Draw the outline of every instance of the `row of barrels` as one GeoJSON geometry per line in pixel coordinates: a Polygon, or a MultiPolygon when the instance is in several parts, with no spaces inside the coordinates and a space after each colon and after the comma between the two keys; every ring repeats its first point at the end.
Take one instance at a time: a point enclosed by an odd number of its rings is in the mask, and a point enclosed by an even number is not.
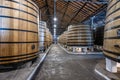
{"type": "Polygon", "coordinates": [[[87,25],[70,25],[68,28],[68,30],[62,34],[59,38],[59,43],[64,44],[62,45],[73,46],[85,47],[86,45],[86,47],[91,46],[93,46],[93,43],[92,32],[89,26],[87,25]]]}
{"type": "Polygon", "coordinates": [[[53,40],[52,35],[48,28],[47,29],[47,25],[46,22],[42,21],[40,21],[39,28],[39,49],[40,51],[44,51],[51,45],[53,40]]]}
{"type": "MultiPolygon", "coordinates": [[[[95,44],[97,43],[97,45],[103,45],[103,52],[106,57],[113,60],[117,62],[120,62],[120,0],[109,0],[108,5],[106,19],[105,29],[104,27],[100,27],[96,28],[99,29],[93,32],[97,34],[94,35],[94,39],[96,39],[95,44]],[[104,37],[103,39],[103,35],[104,33],[104,37]],[[100,37],[102,38],[99,38],[100,37]]],[[[68,40],[67,45],[73,46],[72,45],[76,46],[83,45],[84,42],[85,44],[85,45],[89,43],[91,45],[92,45],[92,41],[91,43],[92,38],[89,38],[88,35],[91,35],[91,32],[88,32],[91,30],[84,31],[86,30],[80,30],[83,29],[83,28],[74,27],[73,26],[67,31],[68,33],[68,40]],[[83,42],[82,40],[83,38],[83,42]],[[84,33],[81,33],[82,32],[84,33]],[[82,36],[83,35],[85,36],[82,36]]]]}
{"type": "MultiPolygon", "coordinates": [[[[92,43],[91,47],[92,46],[96,45],[99,46],[103,46],[104,32],[104,26],[99,26],[101,27],[96,27],[96,29],[92,30],[90,30],[90,34],[88,34],[89,33],[74,33],[78,31],[78,32],[82,31],[80,29],[76,28],[78,29],[76,31],[74,27],[74,29],[75,31],[70,30],[72,31],[69,30],[69,31],[70,32],[66,31],[62,34],[59,36],[58,42],[61,44],[66,45],[67,45],[71,46],[69,45],[71,42],[74,43],[72,46],[78,46],[82,45],[80,42],[81,40],[82,39],[83,41],[82,37],[83,39],[86,35],[87,38],[87,34],[89,35],[88,38],[90,39],[91,39],[92,43]],[[76,44],[78,45],[75,45],[76,42],[71,40],[74,40],[72,39],[79,41],[79,42],[77,42],[81,44],[80,45],[76,44]],[[90,36],[90,38],[89,37],[90,36]]],[[[85,26],[84,29],[82,29],[83,32],[85,32],[85,26]]],[[[87,39],[84,40],[86,41],[87,39]]],[[[88,46],[90,45],[85,45],[88,46]]]]}
{"type": "MultiPolygon", "coordinates": [[[[39,34],[41,34],[41,32],[38,32],[39,28],[38,29],[39,25],[38,21],[39,19],[39,9],[37,5],[31,0],[0,0],[0,34],[0,65],[6,65],[24,62],[33,60],[34,59],[38,57],[39,47],[41,44],[39,46],[39,34]]],[[[44,32],[50,34],[48,33],[50,32],[46,31],[44,32]]],[[[51,42],[48,42],[47,45],[49,44],[51,42]]],[[[50,35],[51,37],[51,34],[50,35]]]]}

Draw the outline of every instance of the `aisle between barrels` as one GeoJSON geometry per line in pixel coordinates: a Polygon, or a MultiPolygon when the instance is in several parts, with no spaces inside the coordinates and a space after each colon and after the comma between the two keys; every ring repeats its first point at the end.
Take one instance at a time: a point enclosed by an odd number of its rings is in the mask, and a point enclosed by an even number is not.
{"type": "Polygon", "coordinates": [[[44,62],[43,65],[40,70],[38,74],[35,79],[36,80],[104,80],[103,78],[96,73],[95,74],[94,69],[96,65],[100,60],[104,59],[103,55],[102,54],[92,55],[93,54],[85,55],[72,55],[68,54],[57,45],[53,45],[53,46],[49,52],[49,53],[44,62]]]}

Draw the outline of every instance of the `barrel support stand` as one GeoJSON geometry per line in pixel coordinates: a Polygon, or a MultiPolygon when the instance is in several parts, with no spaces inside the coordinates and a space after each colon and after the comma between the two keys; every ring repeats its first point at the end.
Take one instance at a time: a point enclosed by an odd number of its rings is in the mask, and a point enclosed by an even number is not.
{"type": "Polygon", "coordinates": [[[73,47],[73,52],[80,51],[81,52],[85,52],[83,53],[87,54],[89,48],[91,50],[89,51],[94,51],[93,47],[73,47]]]}
{"type": "Polygon", "coordinates": [[[107,58],[106,59],[106,70],[113,73],[117,73],[118,71],[118,67],[120,67],[120,63],[114,61],[107,58]]]}

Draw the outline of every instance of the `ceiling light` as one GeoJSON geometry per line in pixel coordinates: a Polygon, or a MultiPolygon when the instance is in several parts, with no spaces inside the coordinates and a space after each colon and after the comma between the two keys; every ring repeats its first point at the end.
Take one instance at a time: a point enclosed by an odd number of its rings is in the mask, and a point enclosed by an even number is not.
{"type": "Polygon", "coordinates": [[[57,21],[57,18],[55,16],[53,20],[56,21],[57,21]]]}
{"type": "Polygon", "coordinates": [[[54,24],[54,28],[56,28],[58,26],[54,24]]]}

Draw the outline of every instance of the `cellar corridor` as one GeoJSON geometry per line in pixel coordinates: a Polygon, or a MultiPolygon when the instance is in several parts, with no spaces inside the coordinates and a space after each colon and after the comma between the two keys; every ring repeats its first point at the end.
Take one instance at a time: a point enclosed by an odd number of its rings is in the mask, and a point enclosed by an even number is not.
{"type": "Polygon", "coordinates": [[[65,52],[59,45],[55,44],[56,45],[53,45],[48,54],[38,74],[36,75],[35,80],[105,80],[97,74],[95,73],[94,68],[95,70],[95,66],[102,58],[103,60],[103,56],[101,55],[97,55],[99,54],[95,55],[95,53],[93,56],[92,54],[88,55],[72,55],[65,52]]]}

